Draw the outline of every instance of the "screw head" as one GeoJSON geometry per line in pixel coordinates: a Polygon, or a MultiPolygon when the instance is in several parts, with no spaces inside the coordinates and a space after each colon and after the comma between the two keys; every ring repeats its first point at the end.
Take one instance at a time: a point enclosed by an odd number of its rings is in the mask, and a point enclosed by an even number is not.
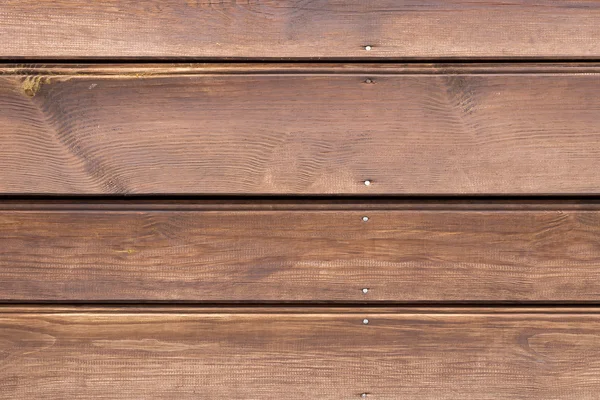
{"type": "Polygon", "coordinates": [[[363,216],[362,219],[363,222],[365,222],[369,221],[369,217],[365,216],[363,216]]]}
{"type": "Polygon", "coordinates": [[[371,181],[369,180],[365,180],[364,183],[365,186],[369,186],[371,185],[371,181]]]}
{"type": "Polygon", "coordinates": [[[371,45],[367,45],[363,48],[367,51],[371,51],[372,50],[372,46],[371,45]]]}
{"type": "Polygon", "coordinates": [[[369,320],[367,319],[363,319],[363,324],[365,325],[369,324],[369,320]]]}
{"type": "Polygon", "coordinates": [[[363,294],[367,294],[369,290],[368,288],[363,288],[362,291],[363,294]]]}

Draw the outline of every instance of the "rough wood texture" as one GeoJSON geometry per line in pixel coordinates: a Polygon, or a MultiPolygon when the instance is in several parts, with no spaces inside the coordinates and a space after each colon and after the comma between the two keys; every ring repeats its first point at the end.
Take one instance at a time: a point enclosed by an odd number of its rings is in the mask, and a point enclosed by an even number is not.
{"type": "Polygon", "coordinates": [[[547,66],[498,64],[483,66],[290,66],[270,65],[150,67],[89,67],[3,68],[0,83],[0,193],[123,194],[141,193],[248,194],[576,194],[600,192],[597,162],[600,157],[600,81],[599,67],[572,64],[547,66]]]}
{"type": "Polygon", "coordinates": [[[117,310],[94,313],[82,309],[78,311],[36,311],[19,313],[6,310],[0,313],[0,353],[4,368],[0,369],[0,400],[49,399],[251,399],[353,399],[366,392],[367,398],[387,400],[405,398],[416,400],[467,399],[472,400],[523,399],[596,400],[600,387],[600,322],[599,310],[567,313],[549,309],[518,313],[492,310],[442,312],[421,310],[391,311],[378,309],[346,310],[237,310],[178,310],[157,312],[117,310]]]}
{"type": "Polygon", "coordinates": [[[345,58],[362,59],[401,58],[598,58],[600,54],[600,0],[520,0],[510,1],[470,0],[431,0],[419,1],[397,0],[163,0],[111,0],[97,1],[75,0],[3,0],[0,4],[0,37],[6,38],[0,48],[0,58],[103,58],[107,57],[188,58],[345,58]]]}
{"type": "Polygon", "coordinates": [[[247,210],[237,210],[215,204],[187,204],[145,205],[132,202],[122,209],[88,205],[88,210],[67,205],[32,206],[30,210],[7,207],[0,212],[0,301],[99,301],[274,302],[289,301],[312,302],[446,302],[507,301],[600,302],[600,205],[562,205],[563,209],[542,210],[540,206],[516,203],[488,205],[489,209],[469,210],[465,204],[339,204],[335,206],[300,204],[258,204],[247,210]]]}

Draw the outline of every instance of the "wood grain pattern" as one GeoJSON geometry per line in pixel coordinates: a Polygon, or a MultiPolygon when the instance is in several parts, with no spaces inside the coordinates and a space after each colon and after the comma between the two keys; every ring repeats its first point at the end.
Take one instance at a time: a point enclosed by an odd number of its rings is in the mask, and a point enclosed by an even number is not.
{"type": "Polygon", "coordinates": [[[0,57],[12,59],[19,58],[232,58],[277,59],[334,58],[338,59],[427,58],[451,59],[462,58],[595,58],[600,57],[600,0],[520,0],[510,1],[470,0],[427,0],[423,1],[395,0],[164,0],[114,0],[96,1],[74,0],[5,0],[0,3],[0,37],[7,38],[0,49],[0,57]]]}
{"type": "Polygon", "coordinates": [[[53,399],[282,399],[359,399],[362,393],[373,399],[467,399],[472,400],[527,399],[595,400],[600,389],[600,318],[598,309],[564,313],[551,309],[517,313],[501,310],[475,310],[450,312],[372,309],[346,310],[243,310],[236,312],[224,310],[180,310],[157,312],[132,312],[116,310],[94,313],[84,308],[71,312],[44,310],[20,313],[5,309],[0,314],[0,399],[15,400],[38,398],[53,399]]]}
{"type": "Polygon", "coordinates": [[[424,65],[346,66],[217,66],[128,67],[121,70],[101,66],[82,68],[7,66],[0,77],[0,192],[14,194],[503,194],[597,194],[600,190],[600,178],[596,168],[600,153],[600,78],[598,67],[572,64],[549,66],[495,64],[469,67],[424,65]]]}
{"type": "Polygon", "coordinates": [[[75,208],[68,204],[0,209],[0,301],[205,302],[479,302],[598,302],[600,298],[600,206],[593,203],[545,210],[536,205],[520,204],[488,204],[488,209],[468,209],[460,204],[400,204],[374,205],[366,203],[310,206],[310,203],[253,205],[250,209],[235,209],[216,203],[148,205],[132,202],[121,209],[100,205],[75,208]]]}

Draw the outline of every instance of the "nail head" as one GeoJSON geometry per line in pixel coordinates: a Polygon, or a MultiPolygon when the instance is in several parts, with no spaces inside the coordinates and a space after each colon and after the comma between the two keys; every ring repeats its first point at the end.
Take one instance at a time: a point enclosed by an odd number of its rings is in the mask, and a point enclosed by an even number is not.
{"type": "Polygon", "coordinates": [[[365,216],[364,217],[363,215],[362,220],[365,222],[369,221],[369,217],[365,216]]]}
{"type": "Polygon", "coordinates": [[[373,80],[369,78],[368,77],[365,81],[365,83],[370,84],[374,83],[373,82],[373,80]]]}
{"type": "Polygon", "coordinates": [[[369,290],[368,288],[363,288],[362,291],[363,294],[367,294],[369,290]]]}
{"type": "Polygon", "coordinates": [[[366,51],[370,51],[372,50],[372,46],[371,45],[367,45],[364,47],[366,51]]]}
{"type": "Polygon", "coordinates": [[[365,325],[369,324],[369,320],[367,319],[363,319],[363,324],[365,325]]]}
{"type": "Polygon", "coordinates": [[[366,393],[362,393],[361,396],[361,398],[367,398],[367,394],[366,393]]]}
{"type": "Polygon", "coordinates": [[[369,186],[371,185],[371,181],[369,180],[365,180],[364,183],[365,186],[369,186]]]}

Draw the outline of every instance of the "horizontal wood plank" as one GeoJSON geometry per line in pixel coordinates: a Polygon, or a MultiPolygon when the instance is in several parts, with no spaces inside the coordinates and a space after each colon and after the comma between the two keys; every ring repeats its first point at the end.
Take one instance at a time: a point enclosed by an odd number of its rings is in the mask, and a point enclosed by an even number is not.
{"type": "Polygon", "coordinates": [[[373,0],[262,0],[258,1],[220,0],[109,0],[101,1],[67,0],[56,1],[5,0],[0,3],[0,37],[5,38],[0,49],[0,57],[5,58],[181,58],[324,59],[382,59],[551,58],[598,58],[600,54],[600,0],[527,0],[505,1],[475,0],[427,0],[423,1],[373,0]]]}
{"type": "Polygon", "coordinates": [[[551,66],[491,64],[486,66],[374,65],[325,66],[279,65],[122,67],[107,66],[61,67],[4,66],[0,78],[0,194],[472,194],[599,194],[600,180],[596,167],[600,154],[600,70],[596,65],[564,64],[551,66]]]}
{"type": "Polygon", "coordinates": [[[100,205],[72,208],[68,204],[5,207],[0,212],[0,301],[205,302],[478,302],[600,302],[600,208],[597,204],[563,205],[561,209],[532,204],[490,204],[486,208],[468,210],[468,204],[340,204],[333,206],[302,204],[256,204],[245,210],[217,204],[147,205],[132,202],[120,209],[100,205]]]}
{"type": "Polygon", "coordinates": [[[71,312],[44,310],[18,313],[4,307],[0,313],[0,352],[4,367],[0,371],[0,399],[15,400],[37,398],[42,392],[44,399],[229,399],[320,399],[361,398],[362,394],[374,399],[454,399],[493,400],[504,398],[529,400],[536,399],[593,400],[600,390],[600,317],[598,309],[566,312],[548,309],[517,313],[500,310],[475,310],[450,312],[372,309],[350,310],[242,310],[237,311],[188,309],[158,312],[117,310],[94,313],[83,308],[71,312]]]}

